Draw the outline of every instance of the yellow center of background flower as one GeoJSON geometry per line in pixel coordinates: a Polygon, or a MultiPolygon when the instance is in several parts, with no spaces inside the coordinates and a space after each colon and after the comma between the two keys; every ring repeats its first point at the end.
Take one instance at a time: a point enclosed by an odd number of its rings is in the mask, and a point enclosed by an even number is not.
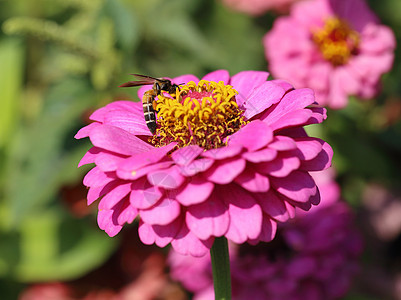
{"type": "Polygon", "coordinates": [[[324,27],[313,32],[312,38],[314,42],[318,47],[324,58],[335,66],[346,64],[350,57],[350,56],[356,54],[359,41],[359,33],[351,29],[347,22],[344,21],[337,18],[328,18],[325,23],[324,27]]]}
{"type": "Polygon", "coordinates": [[[221,81],[217,83],[211,81],[201,80],[197,85],[192,81],[180,87],[175,94],[170,94],[159,95],[155,107],[157,114],[157,127],[156,132],[151,141],[157,148],[168,144],[172,142],[177,142],[179,147],[183,147],[189,145],[198,145],[206,149],[218,148],[222,146],[226,145],[228,136],[239,130],[246,122],[243,116],[243,111],[238,107],[235,96],[239,93],[232,86],[226,85],[221,81]]]}

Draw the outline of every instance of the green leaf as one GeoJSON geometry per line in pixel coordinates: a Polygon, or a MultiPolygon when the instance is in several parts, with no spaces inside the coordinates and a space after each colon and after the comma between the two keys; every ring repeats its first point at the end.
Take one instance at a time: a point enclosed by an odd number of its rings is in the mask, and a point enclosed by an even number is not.
{"type": "Polygon", "coordinates": [[[24,61],[23,57],[24,51],[22,43],[15,39],[6,39],[1,41],[0,46],[0,64],[1,68],[0,77],[0,148],[4,147],[11,135],[15,129],[18,116],[18,109],[20,104],[19,97],[22,81],[22,73],[24,65],[24,61]]]}

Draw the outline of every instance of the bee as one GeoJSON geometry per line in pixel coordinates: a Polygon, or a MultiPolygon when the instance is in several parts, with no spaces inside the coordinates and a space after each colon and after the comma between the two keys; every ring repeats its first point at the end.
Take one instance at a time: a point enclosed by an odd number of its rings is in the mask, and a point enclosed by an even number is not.
{"type": "Polygon", "coordinates": [[[172,94],[176,93],[176,88],[180,89],[178,85],[172,83],[170,80],[162,78],[155,78],[150,76],[137,74],[129,74],[142,79],[137,81],[130,81],[122,84],[118,87],[129,87],[147,85],[153,84],[152,89],[145,92],[142,99],[143,109],[144,116],[146,124],[152,134],[155,134],[156,129],[157,125],[156,122],[155,105],[154,107],[155,98],[159,95],[164,91],[172,94]]]}

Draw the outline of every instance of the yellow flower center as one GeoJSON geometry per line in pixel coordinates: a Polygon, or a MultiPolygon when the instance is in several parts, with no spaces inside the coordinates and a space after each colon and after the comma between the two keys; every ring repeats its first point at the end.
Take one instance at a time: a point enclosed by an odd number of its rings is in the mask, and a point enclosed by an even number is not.
{"type": "Polygon", "coordinates": [[[246,122],[243,116],[243,112],[238,106],[236,102],[236,96],[238,93],[232,86],[226,85],[221,81],[217,83],[211,81],[201,80],[197,85],[192,81],[180,87],[175,94],[167,94],[159,95],[155,107],[157,114],[157,127],[155,135],[151,138],[151,142],[157,147],[163,146],[173,142],[177,142],[179,147],[183,147],[189,145],[198,145],[206,149],[218,148],[222,146],[226,145],[228,136],[239,130],[246,122]]]}
{"type": "Polygon", "coordinates": [[[351,29],[347,22],[334,17],[327,19],[323,28],[313,31],[312,38],[314,42],[318,47],[324,58],[335,66],[343,65],[349,60],[350,56],[357,53],[359,41],[359,33],[351,29]]]}

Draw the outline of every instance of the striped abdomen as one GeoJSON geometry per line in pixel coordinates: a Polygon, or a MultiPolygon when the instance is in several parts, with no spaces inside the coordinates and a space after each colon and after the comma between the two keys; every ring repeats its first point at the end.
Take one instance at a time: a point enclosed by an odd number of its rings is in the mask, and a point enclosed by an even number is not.
{"type": "Polygon", "coordinates": [[[142,100],[143,106],[143,110],[146,124],[152,134],[155,134],[156,128],[156,117],[155,112],[153,106],[153,102],[155,98],[155,92],[152,90],[150,90],[145,92],[142,100]]]}

